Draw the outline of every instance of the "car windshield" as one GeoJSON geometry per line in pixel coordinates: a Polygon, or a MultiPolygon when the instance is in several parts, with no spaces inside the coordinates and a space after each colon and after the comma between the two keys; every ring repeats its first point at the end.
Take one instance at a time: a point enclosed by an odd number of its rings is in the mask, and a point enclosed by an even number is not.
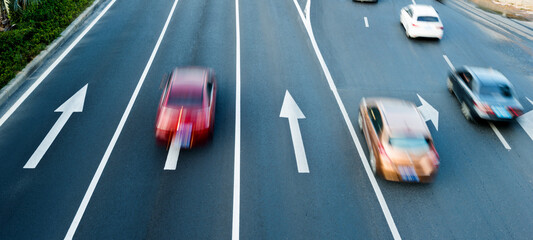
{"type": "Polygon", "coordinates": [[[417,21],[426,22],[439,22],[439,21],[438,17],[430,16],[419,16],[417,19],[417,21]]]}
{"type": "Polygon", "coordinates": [[[425,150],[429,149],[429,144],[428,142],[429,140],[423,137],[393,137],[395,138],[390,138],[389,141],[390,145],[395,148],[414,150],[425,150]]]}
{"type": "Polygon", "coordinates": [[[502,97],[509,98],[513,96],[511,88],[507,85],[503,84],[498,84],[500,85],[482,85],[480,88],[480,95],[490,96],[497,97],[502,97]]]}
{"type": "Polygon", "coordinates": [[[167,105],[172,106],[201,106],[202,102],[202,98],[201,91],[195,91],[188,89],[177,88],[173,88],[168,99],[167,105]]]}

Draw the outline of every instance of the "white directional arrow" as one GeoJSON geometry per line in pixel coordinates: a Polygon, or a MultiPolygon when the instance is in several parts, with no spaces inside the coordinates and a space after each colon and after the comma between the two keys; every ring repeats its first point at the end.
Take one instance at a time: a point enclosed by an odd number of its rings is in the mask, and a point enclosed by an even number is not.
{"type": "Polygon", "coordinates": [[[438,120],[439,114],[437,110],[433,107],[419,95],[417,94],[418,97],[422,104],[421,106],[417,107],[419,111],[422,115],[423,116],[425,121],[431,121],[434,125],[437,131],[438,131],[438,120]]]}
{"type": "MultiPolygon", "coordinates": [[[[518,122],[522,127],[531,139],[533,140],[533,111],[530,111],[521,116],[517,119],[518,122]]],[[[533,101],[526,97],[526,98],[533,106],[533,101]]]]}
{"type": "Polygon", "coordinates": [[[41,143],[27,162],[23,168],[28,169],[32,169],[36,167],[44,155],[55,139],[70,117],[73,112],[82,112],[86,93],[88,84],[87,84],[82,88],[59,107],[54,112],[63,112],[59,118],[45,137],[41,143]]]}
{"type": "Polygon", "coordinates": [[[280,114],[280,117],[284,118],[288,118],[291,135],[293,143],[297,165],[298,171],[300,173],[309,173],[309,168],[307,162],[305,151],[301,134],[298,122],[298,119],[305,119],[304,115],[288,91],[286,91],[280,114]]]}

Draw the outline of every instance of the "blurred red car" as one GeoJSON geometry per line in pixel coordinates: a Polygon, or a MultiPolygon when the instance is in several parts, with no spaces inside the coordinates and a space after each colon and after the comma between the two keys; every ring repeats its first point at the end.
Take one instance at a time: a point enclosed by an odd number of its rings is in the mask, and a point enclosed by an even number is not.
{"type": "Polygon", "coordinates": [[[216,95],[216,83],[214,71],[208,68],[198,67],[189,67],[185,68],[175,68],[166,80],[166,85],[160,101],[156,122],[155,136],[158,142],[168,147],[173,140],[177,140],[182,148],[189,148],[206,143],[212,137],[214,126],[216,95]]]}

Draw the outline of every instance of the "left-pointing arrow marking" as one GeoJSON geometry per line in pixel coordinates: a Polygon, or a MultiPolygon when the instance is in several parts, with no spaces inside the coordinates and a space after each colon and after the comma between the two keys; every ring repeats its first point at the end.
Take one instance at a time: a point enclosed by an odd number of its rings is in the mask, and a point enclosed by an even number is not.
{"type": "Polygon", "coordinates": [[[284,118],[288,118],[291,135],[293,143],[297,165],[298,171],[300,173],[309,173],[309,170],[302,138],[301,133],[298,122],[298,119],[305,119],[304,115],[288,91],[286,91],[280,114],[280,117],[284,118]]]}
{"type": "Polygon", "coordinates": [[[54,112],[63,112],[59,118],[45,137],[41,143],[27,162],[23,168],[28,169],[32,169],[36,167],[44,155],[68,120],[73,112],[82,112],[86,93],[87,89],[87,83],[86,85],[65,102],[59,107],[54,112]]]}

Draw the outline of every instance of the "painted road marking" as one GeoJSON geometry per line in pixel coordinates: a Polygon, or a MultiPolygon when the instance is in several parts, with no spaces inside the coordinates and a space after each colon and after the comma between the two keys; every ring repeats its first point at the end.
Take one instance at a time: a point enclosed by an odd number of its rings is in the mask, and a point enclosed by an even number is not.
{"type": "Polygon", "coordinates": [[[499,131],[495,126],[493,123],[489,122],[489,124],[492,129],[495,133],[501,142],[507,150],[511,150],[511,148],[505,139],[499,131]]]}
{"type": "Polygon", "coordinates": [[[236,30],[236,87],[235,110],[235,135],[234,158],[234,177],[233,200],[232,230],[232,240],[239,240],[240,222],[240,157],[241,149],[240,151],[241,143],[241,81],[240,58],[240,29],[239,6],[239,0],[235,0],[235,8],[236,30]]]}
{"type": "Polygon", "coordinates": [[[438,131],[438,122],[439,112],[431,105],[426,101],[419,95],[417,94],[418,97],[422,104],[421,106],[417,107],[417,108],[424,118],[425,121],[431,121],[434,125],[437,131],[438,131]]]}
{"type": "Polygon", "coordinates": [[[446,55],[443,55],[443,57],[446,62],[451,70],[454,72],[457,70],[455,68],[449,59],[446,55]]]}
{"type": "Polygon", "coordinates": [[[318,59],[324,74],[336,100],[354,143],[366,172],[387,222],[389,228],[394,239],[397,240],[401,239],[401,238],[387,204],[374,175],[371,169],[361,144],[355,132],[355,130],[344,105],[341,99],[332,77],[323,57],[316,42],[312,29],[310,19],[306,20],[303,15],[301,8],[298,4],[297,0],[293,0],[293,1],[304,24],[312,44],[313,48],[318,59]]]}
{"type": "Polygon", "coordinates": [[[364,19],[365,27],[368,28],[369,26],[367,17],[364,17],[364,19]]]}
{"type": "Polygon", "coordinates": [[[412,4],[415,5],[416,5],[416,4],[415,0],[412,0],[412,4]]]}
{"type": "Polygon", "coordinates": [[[518,118],[517,119],[518,122],[524,130],[527,133],[531,140],[533,140],[533,111],[530,111],[526,113],[518,118]]]}
{"type": "Polygon", "coordinates": [[[106,7],[90,24],[69,46],[48,68],[24,93],[8,110],[0,119],[0,128],[14,112],[29,96],[41,83],[54,69],[69,53],[79,42],[92,28],[102,17],[117,0],[112,0],[106,7]]]}
{"type": "Polygon", "coordinates": [[[531,104],[533,105],[533,101],[531,100],[527,97],[526,98],[530,103],[531,104]]]}
{"type": "Polygon", "coordinates": [[[306,3],[305,9],[304,12],[305,10],[306,19],[308,19],[309,21],[310,17],[310,6],[311,0],[308,0],[306,3]]]}
{"type": "Polygon", "coordinates": [[[301,131],[298,123],[298,119],[305,119],[304,115],[290,94],[288,90],[287,90],[285,95],[280,114],[280,117],[284,118],[288,118],[291,135],[292,140],[297,164],[297,168],[299,173],[309,173],[309,169],[304,146],[301,134],[301,131]]]}
{"type": "Polygon", "coordinates": [[[178,160],[180,151],[181,149],[181,137],[174,137],[172,140],[167,157],[164,168],[164,170],[176,170],[178,160]]]}
{"type": "Polygon", "coordinates": [[[96,187],[106,165],[117,141],[120,135],[129,115],[150,68],[165,34],[166,31],[176,7],[178,0],[175,0],[161,33],[148,61],[129,102],[113,136],[92,180],[71,224],[65,237],[65,239],[72,239],[80,222],[82,217],[96,187]]]}
{"type": "Polygon", "coordinates": [[[82,112],[83,110],[84,102],[87,90],[88,84],[83,87],[60,106],[54,112],[63,112],[59,118],[45,137],[41,143],[24,166],[23,168],[28,169],[34,169],[38,164],[42,158],[54,141],[57,136],[71,116],[75,112],[82,112]]]}

